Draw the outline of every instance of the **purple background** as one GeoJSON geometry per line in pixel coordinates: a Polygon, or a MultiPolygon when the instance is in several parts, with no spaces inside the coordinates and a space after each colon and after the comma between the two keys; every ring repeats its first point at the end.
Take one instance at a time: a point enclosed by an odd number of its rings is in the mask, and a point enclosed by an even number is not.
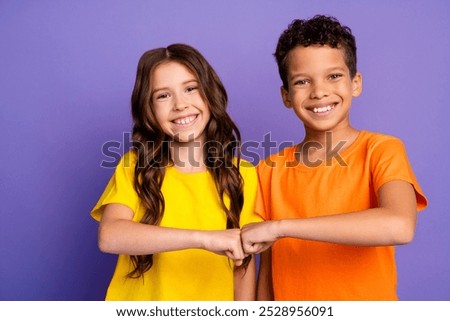
{"type": "MultiPolygon", "coordinates": [[[[450,79],[449,58],[450,5],[448,1],[239,1],[15,1],[0,1],[0,131],[1,139],[0,300],[102,300],[115,265],[115,256],[100,253],[96,243],[97,223],[88,215],[112,173],[112,169],[100,167],[102,160],[113,161],[102,154],[102,145],[109,141],[122,142],[113,152],[122,153],[123,132],[130,132],[129,102],[138,59],[145,50],[178,42],[188,43],[199,49],[216,69],[228,90],[230,101],[229,110],[241,129],[245,141],[259,141],[270,131],[273,140],[299,142],[304,131],[292,112],[283,107],[279,94],[280,82],[272,55],[279,35],[294,18],[306,18],[318,13],[332,14],[351,27],[357,39],[360,70],[364,77],[363,95],[354,101],[352,119],[356,127],[396,135],[404,140],[415,173],[430,202],[429,208],[420,214],[415,240],[410,245],[398,247],[399,295],[401,300],[450,300],[450,218],[447,204],[450,178],[447,162],[450,157],[448,146],[449,124],[450,79]]],[[[252,151],[261,155],[265,152],[259,148],[252,151]]]]}

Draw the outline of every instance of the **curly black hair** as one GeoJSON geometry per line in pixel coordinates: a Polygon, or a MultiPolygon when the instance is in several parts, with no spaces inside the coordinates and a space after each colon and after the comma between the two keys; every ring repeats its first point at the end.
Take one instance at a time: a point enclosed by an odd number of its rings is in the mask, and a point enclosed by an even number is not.
{"type": "Polygon", "coordinates": [[[288,54],[294,47],[301,46],[307,47],[312,45],[329,46],[333,48],[343,48],[345,55],[345,62],[350,72],[352,79],[356,74],[357,70],[356,65],[357,62],[355,37],[353,35],[350,28],[342,25],[335,17],[322,15],[317,15],[312,18],[304,20],[296,19],[291,22],[286,30],[284,30],[279,39],[274,55],[277,62],[280,77],[283,83],[283,88],[288,89],[287,74],[288,64],[288,54]]]}

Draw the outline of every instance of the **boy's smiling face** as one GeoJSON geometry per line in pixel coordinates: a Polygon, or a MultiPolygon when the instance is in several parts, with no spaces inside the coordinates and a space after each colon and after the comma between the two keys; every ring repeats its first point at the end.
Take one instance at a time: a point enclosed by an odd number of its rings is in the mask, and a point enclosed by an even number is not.
{"type": "Polygon", "coordinates": [[[311,46],[307,47],[297,46],[288,55],[288,90],[282,87],[281,92],[284,104],[289,108],[293,108],[296,114],[302,121],[307,131],[321,132],[341,130],[349,127],[349,114],[352,98],[360,95],[362,88],[362,77],[360,73],[351,78],[349,69],[345,63],[343,50],[326,46],[311,46]]]}

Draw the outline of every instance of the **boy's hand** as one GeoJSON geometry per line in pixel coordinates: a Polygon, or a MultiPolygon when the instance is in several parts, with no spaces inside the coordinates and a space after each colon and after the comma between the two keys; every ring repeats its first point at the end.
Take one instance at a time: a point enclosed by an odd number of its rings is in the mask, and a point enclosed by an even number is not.
{"type": "Polygon", "coordinates": [[[243,249],[246,254],[255,254],[260,253],[272,246],[272,245],[279,237],[276,232],[276,225],[277,221],[265,221],[267,222],[256,223],[252,223],[244,226],[241,231],[241,235],[242,245],[243,249]]]}

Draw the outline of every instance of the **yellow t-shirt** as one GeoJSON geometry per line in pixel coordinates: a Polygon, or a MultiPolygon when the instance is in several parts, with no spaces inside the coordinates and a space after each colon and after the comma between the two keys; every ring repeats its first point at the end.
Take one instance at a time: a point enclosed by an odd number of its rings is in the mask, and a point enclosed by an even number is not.
{"type": "MultiPolygon", "coordinates": [[[[427,200],[414,175],[402,142],[394,137],[365,131],[361,131],[355,142],[340,154],[344,163],[340,163],[333,158],[331,163],[324,162],[317,166],[307,166],[295,163],[295,147],[289,147],[261,162],[257,167],[261,188],[256,201],[256,212],[268,220],[314,217],[365,210],[378,206],[377,192],[382,185],[393,180],[402,180],[411,184],[414,188],[417,200],[417,210],[427,207],[427,200]]],[[[276,242],[272,248],[272,269],[274,294],[275,300],[303,300],[307,301],[324,300],[397,300],[397,279],[394,246],[354,246],[289,238],[285,238],[276,242]]]]}
{"type": "MultiPolygon", "coordinates": [[[[132,270],[133,266],[128,255],[119,255],[117,265],[106,295],[106,300],[234,300],[233,273],[233,263],[224,256],[218,255],[205,250],[195,249],[182,250],[153,254],[153,266],[140,278],[127,278],[126,275],[132,270]]],[[[189,173],[183,173],[172,167],[167,167],[161,189],[165,200],[165,211],[160,226],[186,229],[207,230],[215,230],[226,229],[226,216],[221,208],[220,201],[213,179],[209,172],[189,173]]],[[[122,158],[107,186],[91,213],[93,219],[100,220],[105,205],[112,203],[119,203],[127,206],[134,211],[133,221],[139,222],[144,214],[144,208],[133,186],[136,157],[135,152],[128,152],[122,158]]],[[[255,168],[248,162],[242,161],[240,169],[244,180],[244,203],[240,219],[241,226],[246,224],[263,220],[253,212],[257,185],[257,177],[255,168]]]]}

